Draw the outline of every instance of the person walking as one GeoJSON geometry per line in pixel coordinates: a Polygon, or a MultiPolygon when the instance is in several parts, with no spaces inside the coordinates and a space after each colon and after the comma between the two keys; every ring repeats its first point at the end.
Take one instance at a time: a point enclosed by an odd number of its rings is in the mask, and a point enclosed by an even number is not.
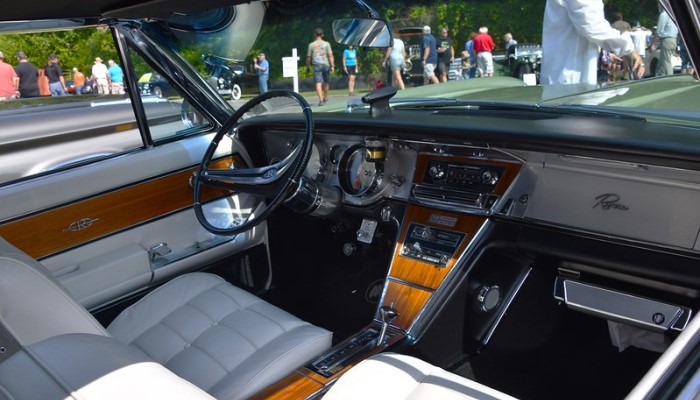
{"type": "Polygon", "coordinates": [[[516,46],[518,45],[518,41],[513,38],[512,34],[509,32],[504,35],[504,47],[506,54],[508,54],[511,47],[516,46]]]}
{"type": "Polygon", "coordinates": [[[574,94],[597,88],[600,48],[608,50],[625,59],[631,66],[637,78],[642,78],[644,65],[634,46],[629,32],[621,33],[610,25],[604,15],[604,5],[602,0],[547,0],[545,8],[543,24],[543,57],[540,77],[543,90],[543,100],[574,94]]]}
{"type": "Polygon", "coordinates": [[[320,106],[326,103],[328,98],[328,93],[330,89],[330,74],[335,70],[335,63],[334,58],[330,44],[323,39],[323,30],[317,27],[314,31],[315,40],[308,45],[306,63],[307,73],[311,65],[313,65],[313,73],[315,86],[319,101],[318,105],[320,106]]]}
{"type": "Polygon", "coordinates": [[[655,39],[652,43],[651,49],[652,53],[655,51],[655,43],[659,43],[660,50],[659,61],[656,71],[656,76],[674,75],[672,59],[677,47],[677,38],[679,30],[666,11],[659,6],[661,10],[657,20],[657,29],[655,39]]]}
{"type": "Polygon", "coordinates": [[[111,58],[108,62],[108,70],[110,81],[111,94],[121,95],[125,94],[124,85],[124,76],[122,68],[113,60],[111,58]]]}
{"type": "Polygon", "coordinates": [[[488,28],[484,26],[479,28],[479,34],[474,39],[474,52],[476,53],[477,61],[477,67],[480,77],[492,77],[494,70],[492,51],[496,47],[492,37],[488,33],[488,28]]]}
{"type": "Polygon", "coordinates": [[[257,57],[257,62],[253,62],[253,67],[258,74],[258,78],[259,88],[260,94],[264,94],[268,91],[269,69],[269,63],[266,59],[265,54],[261,52],[257,57]]]}
{"type": "Polygon", "coordinates": [[[469,58],[469,69],[468,78],[475,78],[477,73],[477,61],[476,54],[474,51],[474,39],[478,34],[475,32],[471,32],[467,41],[465,44],[465,51],[467,51],[469,58]]]}
{"type": "Polygon", "coordinates": [[[357,56],[357,51],[353,45],[349,45],[344,51],[342,61],[343,67],[343,71],[348,77],[348,89],[350,97],[355,95],[354,90],[356,77],[359,67],[357,56]]]}
{"type": "Polygon", "coordinates": [[[438,69],[439,77],[441,82],[447,82],[450,67],[453,62],[455,57],[452,39],[448,35],[448,29],[444,26],[441,30],[441,34],[437,43],[438,63],[438,69]]]}
{"type": "Polygon", "coordinates": [[[85,85],[85,77],[83,73],[76,67],[75,66],[72,70],[73,72],[73,76],[74,86],[76,93],[76,95],[82,95],[85,85]]]}
{"type": "Polygon", "coordinates": [[[19,86],[19,78],[18,78],[14,68],[9,64],[5,62],[4,52],[0,51],[0,100],[9,100],[16,99],[19,95],[18,84],[19,86]]]}
{"type": "Polygon", "coordinates": [[[389,69],[391,78],[392,86],[403,91],[405,87],[402,76],[402,72],[405,65],[406,52],[405,51],[405,44],[402,40],[398,38],[398,32],[394,28],[392,46],[387,48],[385,54],[382,64],[383,67],[389,69]]]}
{"type": "Polygon", "coordinates": [[[103,63],[101,57],[96,57],[93,65],[91,71],[91,79],[96,85],[98,94],[102,95],[109,94],[110,83],[110,76],[107,67],[103,63]]]}
{"type": "Polygon", "coordinates": [[[38,80],[39,76],[38,68],[32,63],[28,61],[28,58],[25,52],[19,51],[17,54],[17,58],[19,62],[14,68],[19,80],[19,84],[18,89],[20,98],[40,97],[40,93],[38,80]]]}
{"type": "Polygon", "coordinates": [[[424,86],[431,82],[437,85],[439,82],[435,72],[438,63],[437,46],[437,42],[435,38],[431,33],[431,27],[426,25],[422,28],[423,37],[420,43],[420,54],[424,77],[424,86]]]}
{"type": "Polygon", "coordinates": [[[45,72],[48,79],[51,96],[63,96],[67,94],[67,91],[63,75],[63,71],[58,64],[59,58],[54,52],[49,55],[49,64],[45,68],[45,72]]]}

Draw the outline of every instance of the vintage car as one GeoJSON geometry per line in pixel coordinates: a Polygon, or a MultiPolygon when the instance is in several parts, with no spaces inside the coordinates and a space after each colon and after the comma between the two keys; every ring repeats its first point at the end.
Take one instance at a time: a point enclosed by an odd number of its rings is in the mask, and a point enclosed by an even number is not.
{"type": "MultiPolygon", "coordinates": [[[[418,15],[436,27],[483,15],[495,38],[512,23],[501,1],[368,2],[357,0],[94,0],[6,3],[0,16],[0,48],[6,55],[47,41],[74,55],[86,43],[98,43],[101,55],[117,54],[129,94],[51,97],[0,101],[0,398],[15,399],[534,399],[687,399],[700,394],[700,234],[700,82],[685,74],[613,83],[587,92],[566,90],[560,97],[545,96],[547,88],[507,76],[452,81],[397,91],[392,86],[354,96],[332,92],[324,105],[316,106],[316,95],[276,89],[243,102],[225,100],[210,82],[201,54],[224,54],[237,60],[263,48],[270,61],[287,57],[297,47],[301,59],[317,25],[336,54],[352,43],[366,59],[378,59],[392,40],[388,19],[418,15]],[[138,80],[146,72],[158,73],[174,90],[166,99],[140,93],[138,80]],[[428,16],[425,10],[449,10],[428,16]]],[[[662,6],[680,27],[696,67],[700,61],[700,14],[695,0],[664,1],[635,8],[654,19],[662,6]]],[[[543,15],[546,1],[518,2],[521,15],[543,15]]],[[[541,23],[529,23],[530,37],[543,30],[541,23]]]]}

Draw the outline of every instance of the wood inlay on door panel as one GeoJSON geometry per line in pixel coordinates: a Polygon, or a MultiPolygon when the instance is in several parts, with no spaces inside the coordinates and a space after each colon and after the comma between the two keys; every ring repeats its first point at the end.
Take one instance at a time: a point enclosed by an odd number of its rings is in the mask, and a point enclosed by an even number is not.
{"type": "Polygon", "coordinates": [[[454,266],[459,256],[465,249],[476,233],[486,221],[485,217],[469,215],[464,215],[412,205],[408,205],[398,243],[395,249],[389,274],[394,278],[432,289],[437,289],[454,266]],[[401,250],[404,245],[412,246],[407,236],[408,232],[413,223],[430,227],[465,234],[453,255],[444,267],[401,255],[401,250]]]}
{"type": "MultiPolygon", "coordinates": [[[[107,193],[28,216],[0,225],[0,235],[8,241],[34,258],[40,258],[142,223],[190,207],[193,203],[193,193],[188,180],[199,167],[195,167],[129,186],[107,193]]],[[[202,199],[210,199],[224,195],[225,191],[204,187],[202,199]]],[[[231,159],[215,162],[214,167],[224,168],[231,164],[231,159]]]]}
{"type": "Polygon", "coordinates": [[[388,280],[386,289],[382,303],[382,306],[391,306],[397,311],[400,316],[391,324],[407,331],[410,327],[431,296],[432,292],[414,287],[409,285],[392,280],[388,280]]]}

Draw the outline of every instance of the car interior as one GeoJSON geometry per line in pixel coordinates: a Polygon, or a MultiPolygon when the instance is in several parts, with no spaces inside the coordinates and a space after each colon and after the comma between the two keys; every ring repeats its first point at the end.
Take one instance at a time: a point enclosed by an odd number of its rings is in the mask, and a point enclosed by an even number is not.
{"type": "MultiPolygon", "coordinates": [[[[97,0],[80,4],[72,15],[64,15],[72,0],[57,0],[54,5],[11,5],[1,18],[5,21],[105,18],[130,77],[130,103],[114,101],[90,108],[116,121],[133,108],[137,121],[97,137],[79,136],[86,149],[114,135],[120,140],[79,160],[62,160],[53,168],[6,174],[0,188],[0,398],[14,399],[347,399],[370,398],[395,399],[568,399],[671,398],[695,371],[672,370],[680,358],[697,366],[698,321],[700,242],[700,151],[691,144],[696,128],[640,117],[488,104],[477,107],[388,106],[397,89],[388,87],[366,94],[354,111],[316,112],[299,93],[274,89],[233,108],[151,29],[174,15],[181,24],[187,15],[235,3],[238,16],[232,24],[257,24],[268,7],[284,7],[283,18],[307,5],[304,1],[253,2],[213,0],[198,4],[182,1],[97,0]],[[157,70],[182,99],[141,93],[137,86],[143,64],[157,70]],[[153,17],[137,30],[130,18],[153,17]]],[[[359,17],[353,22],[380,22],[363,1],[352,2],[359,17]]],[[[14,110],[0,118],[41,119],[40,113],[14,110]]],[[[17,151],[17,160],[32,156],[22,146],[1,142],[0,149],[17,151]]],[[[372,38],[376,47],[386,47],[381,32],[372,38]]]]}

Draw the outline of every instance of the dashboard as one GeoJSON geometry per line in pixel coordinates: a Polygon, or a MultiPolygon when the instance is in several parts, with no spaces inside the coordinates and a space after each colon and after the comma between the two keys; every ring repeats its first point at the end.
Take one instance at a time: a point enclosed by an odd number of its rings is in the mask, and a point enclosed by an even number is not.
{"type": "MultiPolygon", "coordinates": [[[[508,149],[416,140],[403,140],[397,137],[348,135],[317,133],[311,158],[305,173],[307,198],[302,209],[313,215],[328,215],[342,206],[368,207],[383,199],[393,199],[460,213],[476,214],[557,227],[576,232],[695,251],[700,250],[700,213],[696,213],[700,198],[700,174],[696,171],[591,157],[534,151],[516,151],[508,149]]],[[[266,130],[262,138],[269,160],[282,159],[301,137],[298,133],[284,130],[266,130]]]]}

